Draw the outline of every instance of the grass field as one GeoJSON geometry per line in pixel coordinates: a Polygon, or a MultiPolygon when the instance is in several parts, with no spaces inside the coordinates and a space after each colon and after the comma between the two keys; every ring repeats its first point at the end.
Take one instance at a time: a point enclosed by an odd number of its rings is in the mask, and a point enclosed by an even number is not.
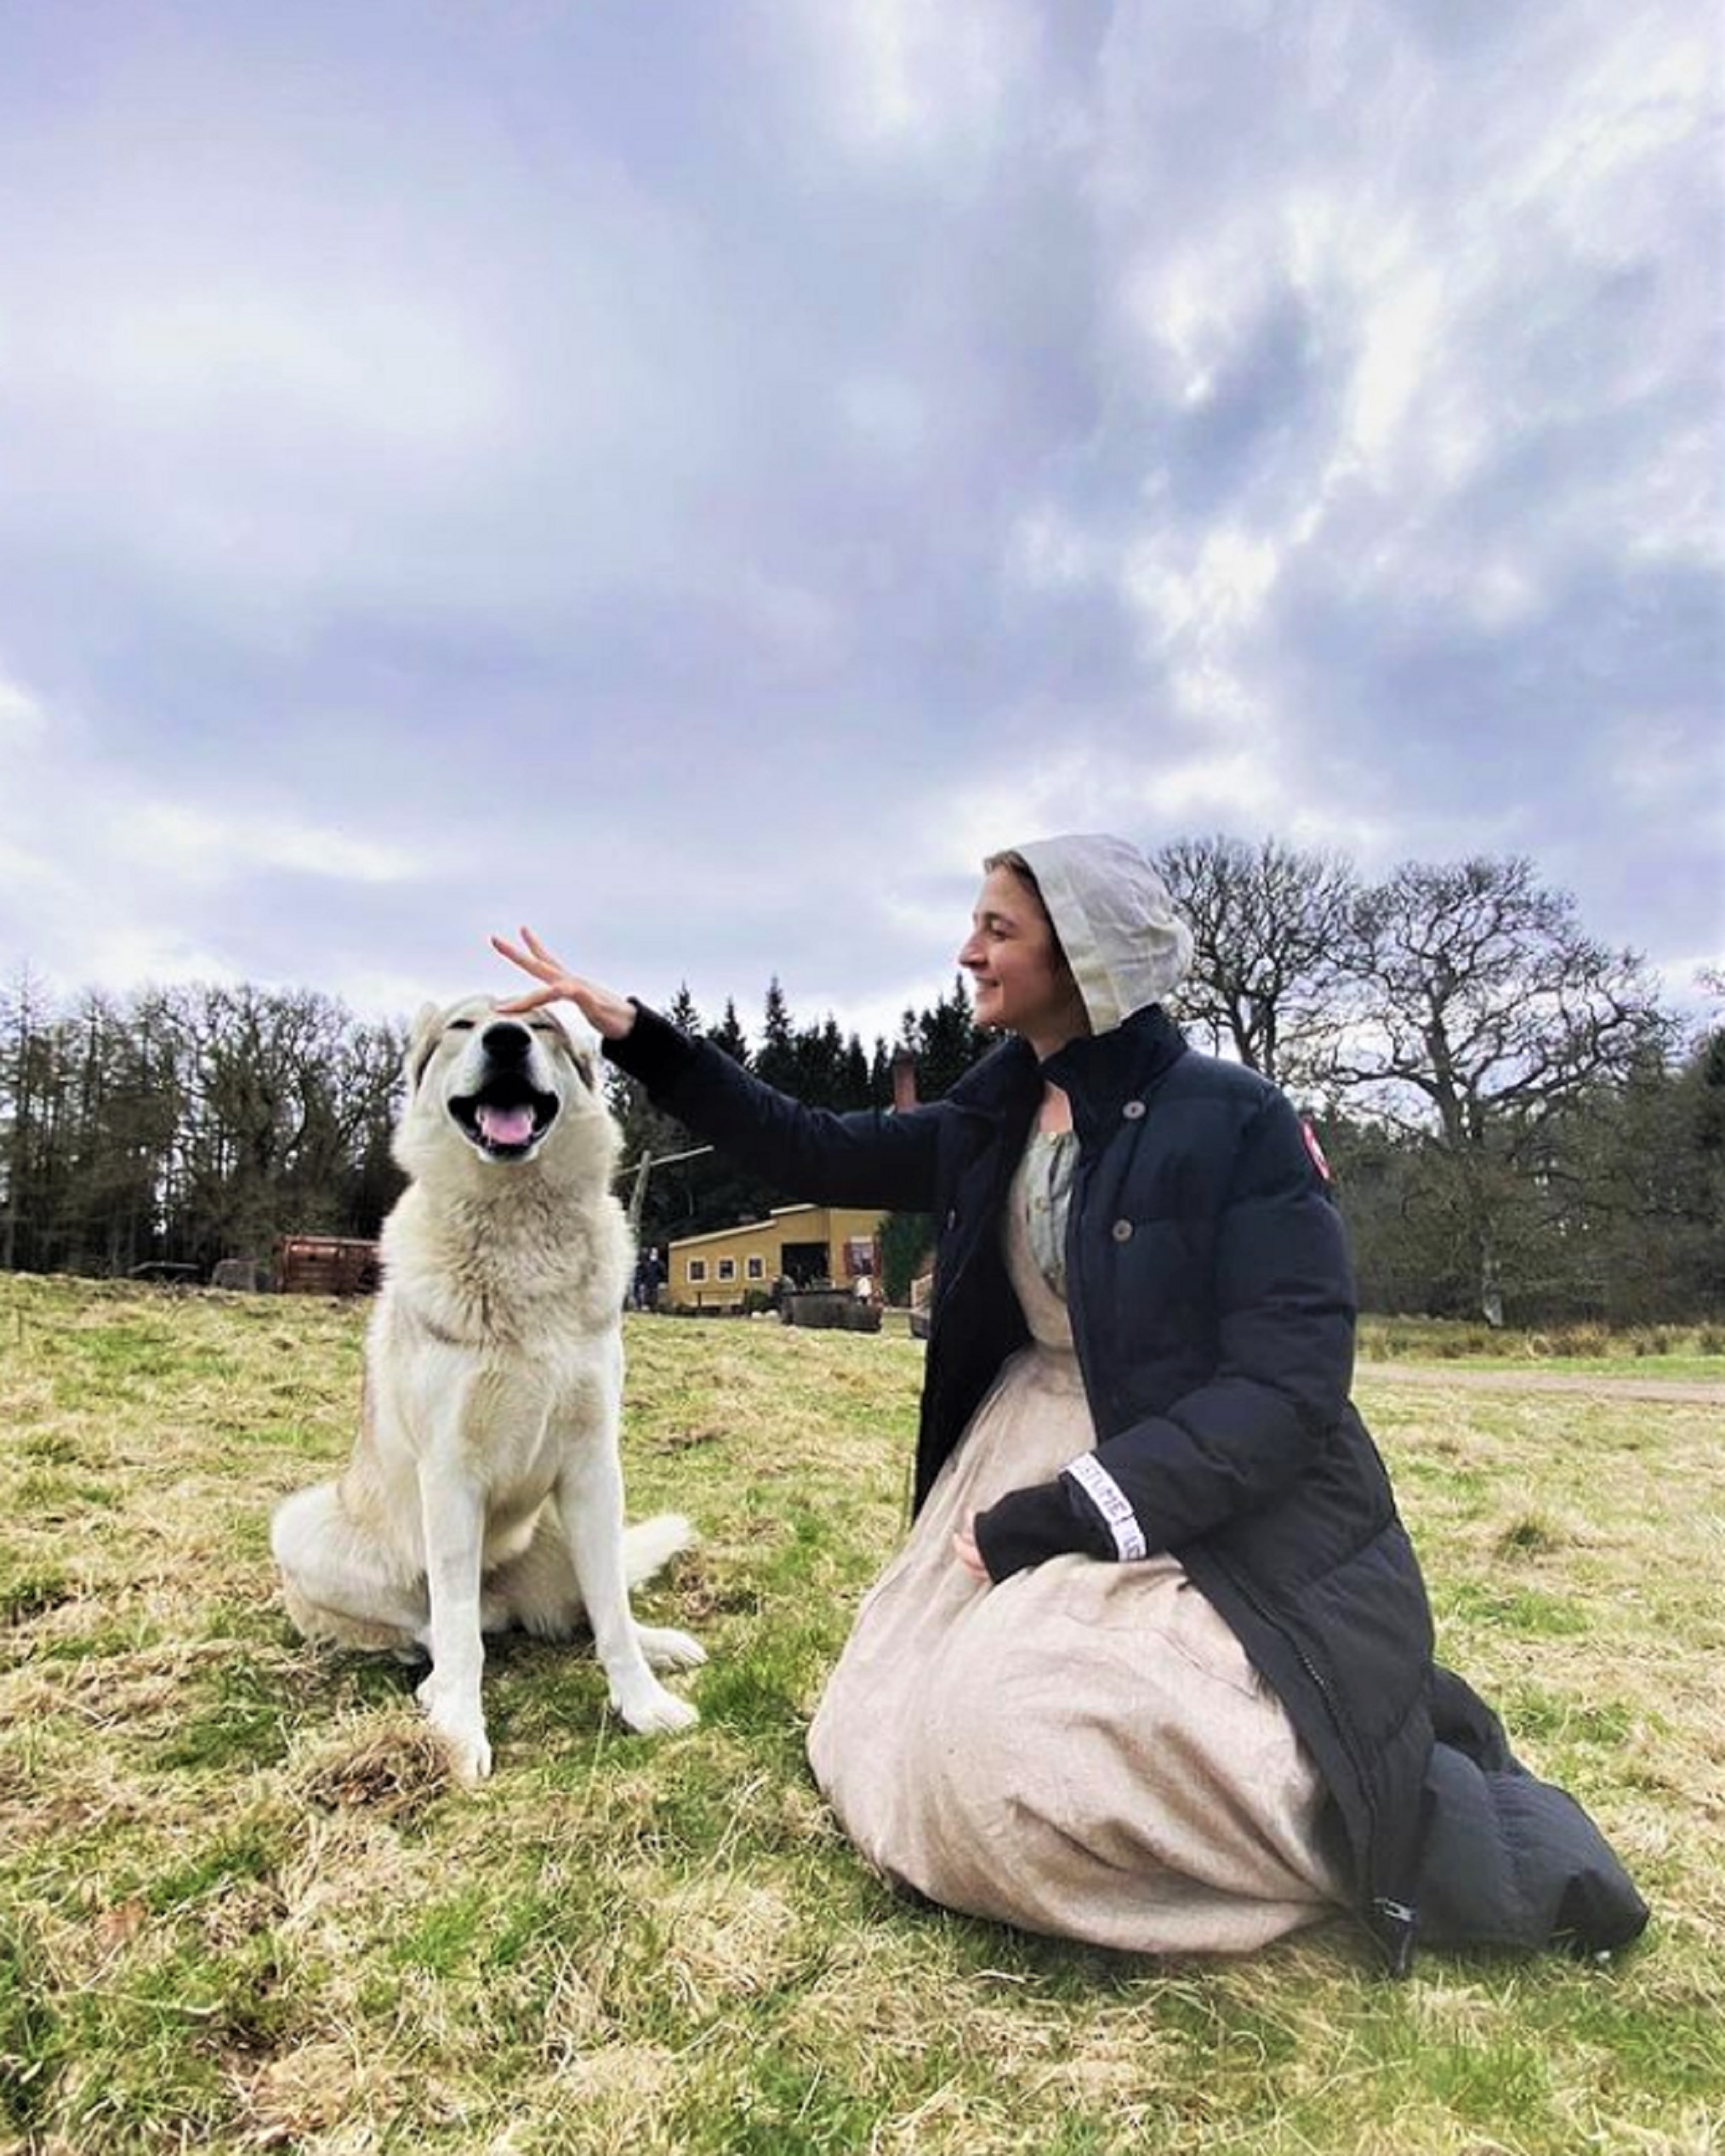
{"type": "Polygon", "coordinates": [[[630,1510],[687,1510],[705,1539],[640,1605],[700,1635],[713,1659],[686,1687],[704,1715],[690,1736],[648,1742],[608,1718],[598,1669],[580,1652],[506,1642],[487,1679],[497,1772],[475,1795],[449,1787],[397,1668],[303,1647],[276,1602],[265,1534],[271,1502],[344,1453],[357,1392],[360,1308],[0,1277],[0,2146],[41,2156],[139,2149],[720,2153],[1236,2152],[1238,2156],[1699,2156],[1725,2141],[1724,1418],[1711,1406],[1396,1385],[1363,1367],[1358,1395],[1392,1465],[1431,1578],[1443,1653],[1501,1706],[1523,1755],[1590,1805],[1655,1907],[1648,1938],[1613,1966],[1424,1956],[1412,1982],[1390,1984],[1345,1920],[1244,1964],[1159,1964],[1072,1948],[907,1907],[868,1877],[834,1829],[802,1767],[802,1729],[857,1595],[898,1534],[921,1349],[903,1339],[630,1319],[630,1510]]]}
{"type": "Polygon", "coordinates": [[[1716,1323],[1694,1326],[1649,1325],[1615,1332],[1601,1325],[1577,1324],[1548,1328],[1489,1330],[1483,1323],[1409,1318],[1368,1318],[1358,1328],[1358,1356],[1363,1364],[1376,1362],[1464,1363],[1481,1368],[1686,1382],[1725,1382],[1725,1326],[1716,1323]]]}

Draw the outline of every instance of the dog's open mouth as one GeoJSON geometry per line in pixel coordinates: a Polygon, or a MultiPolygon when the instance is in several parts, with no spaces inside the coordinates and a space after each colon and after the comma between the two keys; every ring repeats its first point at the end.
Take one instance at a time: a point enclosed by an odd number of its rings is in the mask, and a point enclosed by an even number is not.
{"type": "Polygon", "coordinates": [[[449,1102],[450,1112],[470,1141],[484,1154],[497,1159],[519,1158],[526,1155],[549,1129],[561,1109],[557,1096],[537,1090],[519,1075],[505,1074],[488,1081],[475,1095],[454,1098],[449,1102]]]}

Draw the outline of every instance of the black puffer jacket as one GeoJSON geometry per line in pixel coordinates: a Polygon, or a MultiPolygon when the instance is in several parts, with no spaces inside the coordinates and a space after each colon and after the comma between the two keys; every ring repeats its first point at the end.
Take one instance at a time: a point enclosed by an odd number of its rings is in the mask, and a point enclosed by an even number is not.
{"type": "MultiPolygon", "coordinates": [[[[646,1010],[609,1055],[689,1127],[801,1199],[933,1213],[940,1241],[914,1487],[919,1506],[1006,1357],[1028,1338],[1001,1247],[1002,1207],[1047,1078],[1070,1098],[1079,1155],[1068,1228],[1067,1280],[1074,1340],[1099,1442],[1083,1473],[1013,1496],[980,1517],[977,1539],[995,1577],[1059,1550],[1171,1550],[1233,1629],[1285,1705],[1324,1774],[1351,1857],[1356,1904],[1398,1968],[1411,1953],[1427,1845],[1465,1861],[1470,1831],[1452,1816],[1447,1838],[1428,1835],[1429,1789],[1454,1806],[1457,1777],[1433,1776],[1432,1630],[1423,1585],[1378,1454],[1349,1401],[1354,1305],[1343,1232],[1297,1121],[1282,1095],[1252,1072],[1194,1054],[1154,1006],[1038,1064],[1027,1043],[1013,1038],[985,1059],[942,1101],[902,1116],[806,1111],[646,1010]]],[[[1461,1928],[1531,1945],[1586,1921],[1585,1945],[1613,1946],[1638,1930],[1647,1914],[1620,1873],[1603,1893],[1529,1892],[1541,1930],[1471,1909],[1461,1928]]],[[[1506,1858],[1519,1878],[1528,1862],[1616,1867],[1581,1813],[1553,1790],[1563,1840],[1579,1820],[1580,1843],[1506,1858]]],[[[1489,1768],[1516,1778],[1523,1827],[1534,1782],[1503,1752],[1489,1768]]],[[[1452,1913],[1465,1904],[1441,1882],[1436,1898],[1452,1913]]]]}

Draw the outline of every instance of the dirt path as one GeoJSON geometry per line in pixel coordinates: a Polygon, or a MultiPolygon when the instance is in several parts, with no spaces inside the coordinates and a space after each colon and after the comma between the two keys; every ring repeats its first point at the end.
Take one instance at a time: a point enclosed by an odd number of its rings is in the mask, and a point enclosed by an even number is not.
{"type": "Polygon", "coordinates": [[[1363,1380],[1483,1391],[1590,1394],[1598,1397],[1725,1407],[1725,1384],[1438,1364],[1416,1365],[1363,1360],[1356,1364],[1356,1384],[1363,1380]]]}

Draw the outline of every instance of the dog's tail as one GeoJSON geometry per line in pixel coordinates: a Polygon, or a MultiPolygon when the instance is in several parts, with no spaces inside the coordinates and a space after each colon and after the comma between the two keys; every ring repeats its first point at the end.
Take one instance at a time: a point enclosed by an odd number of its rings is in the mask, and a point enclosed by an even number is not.
{"type": "Polygon", "coordinates": [[[662,1513],[628,1527],[624,1538],[624,1561],[627,1583],[631,1590],[652,1576],[680,1551],[692,1546],[698,1539],[689,1520],[680,1515],[662,1513]]]}

